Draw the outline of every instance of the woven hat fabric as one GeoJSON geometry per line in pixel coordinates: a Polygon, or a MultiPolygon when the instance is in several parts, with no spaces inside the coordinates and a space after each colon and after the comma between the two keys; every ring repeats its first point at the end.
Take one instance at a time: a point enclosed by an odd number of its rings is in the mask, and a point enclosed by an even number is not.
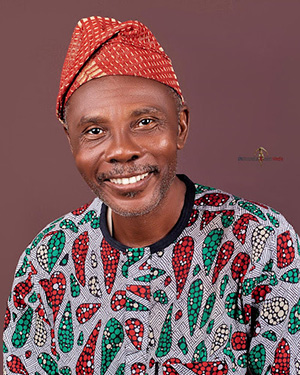
{"type": "Polygon", "coordinates": [[[166,54],[150,30],[139,21],[131,21],[121,22],[114,19],[101,17],[88,17],[80,20],[77,25],[73,33],[62,70],[60,85],[57,100],[57,117],[63,123],[64,107],[70,97],[75,90],[85,83],[93,79],[111,75],[123,75],[143,77],[155,80],[169,86],[175,90],[183,100],[182,95],[170,58],[166,54]]]}

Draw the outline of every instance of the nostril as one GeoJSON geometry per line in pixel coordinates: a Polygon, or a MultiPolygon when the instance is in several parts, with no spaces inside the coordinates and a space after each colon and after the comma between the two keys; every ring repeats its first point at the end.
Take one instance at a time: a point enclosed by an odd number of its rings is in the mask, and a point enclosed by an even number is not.
{"type": "Polygon", "coordinates": [[[130,162],[135,160],[139,158],[139,156],[135,154],[131,156],[130,155],[126,155],[126,157],[123,157],[123,156],[119,158],[120,157],[114,158],[109,158],[109,163],[113,164],[125,162],[130,162]]]}

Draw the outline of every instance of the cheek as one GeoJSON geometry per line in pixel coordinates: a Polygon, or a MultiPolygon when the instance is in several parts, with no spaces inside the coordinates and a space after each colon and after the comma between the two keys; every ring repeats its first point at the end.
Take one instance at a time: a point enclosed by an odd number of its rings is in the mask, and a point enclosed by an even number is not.
{"type": "Polygon", "coordinates": [[[173,138],[162,138],[157,141],[154,145],[157,155],[166,159],[172,159],[176,158],[177,154],[177,148],[176,139],[172,137],[173,138]]]}
{"type": "Polygon", "coordinates": [[[74,158],[76,166],[80,173],[86,175],[90,175],[96,169],[97,165],[98,155],[92,152],[82,151],[78,151],[74,154],[74,158]]]}

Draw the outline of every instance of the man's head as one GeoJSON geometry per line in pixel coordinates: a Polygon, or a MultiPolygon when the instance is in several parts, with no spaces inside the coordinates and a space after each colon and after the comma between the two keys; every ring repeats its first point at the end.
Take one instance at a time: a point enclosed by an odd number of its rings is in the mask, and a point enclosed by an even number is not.
{"type": "MultiPolygon", "coordinates": [[[[159,57],[165,59],[163,66],[169,63],[169,68],[160,69],[159,64],[150,68],[154,53],[154,41],[148,36],[151,40],[150,47],[151,57],[148,67],[152,77],[145,76],[142,69],[132,74],[103,74],[103,66],[99,77],[90,74],[91,66],[104,64],[102,53],[103,45],[92,58],[92,64],[90,58],[80,71],[68,85],[61,85],[58,101],[58,114],[64,125],[78,169],[89,186],[114,212],[124,216],[138,216],[147,214],[160,204],[169,191],[176,174],[177,150],[182,149],[187,138],[189,118],[187,108],[182,102],[181,92],[169,59],[155,40],[159,48],[159,57]],[[166,78],[173,85],[165,85],[166,78]],[[86,80],[78,79],[79,75],[86,80]],[[61,88],[66,87],[65,92],[61,88]]],[[[119,42],[105,45],[106,57],[110,48],[118,55],[119,42]]],[[[144,64],[148,64],[145,58],[145,39],[143,36],[141,52],[137,49],[134,53],[141,54],[144,64]]],[[[120,63],[127,66],[126,61],[121,59],[120,63]]],[[[115,62],[120,72],[119,64],[115,62]]]]}

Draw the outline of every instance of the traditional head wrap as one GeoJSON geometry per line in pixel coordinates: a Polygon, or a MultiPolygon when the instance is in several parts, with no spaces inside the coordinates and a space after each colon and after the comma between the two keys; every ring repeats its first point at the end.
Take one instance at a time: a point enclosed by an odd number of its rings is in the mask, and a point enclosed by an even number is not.
{"type": "Polygon", "coordinates": [[[182,94],[174,71],[170,59],[163,50],[150,30],[139,21],[131,21],[121,22],[111,18],[95,17],[88,17],[80,20],[74,30],[62,70],[60,85],[57,100],[57,117],[63,124],[64,118],[64,107],[70,97],[75,90],[85,83],[93,79],[111,75],[120,75],[137,76],[155,80],[169,86],[175,90],[183,100],[182,94]]]}

